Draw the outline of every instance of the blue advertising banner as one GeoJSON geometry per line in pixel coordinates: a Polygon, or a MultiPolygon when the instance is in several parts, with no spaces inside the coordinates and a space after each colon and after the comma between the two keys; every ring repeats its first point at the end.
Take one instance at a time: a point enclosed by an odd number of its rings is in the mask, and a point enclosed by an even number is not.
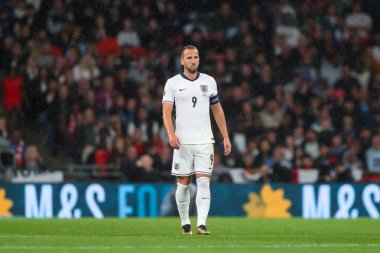
{"type": "MultiPolygon", "coordinates": [[[[96,218],[113,217],[125,218],[130,216],[143,217],[152,217],[177,215],[175,200],[175,184],[98,184],[66,183],[64,184],[0,184],[0,216],[6,216],[36,218],[71,218],[92,217],[96,218]]],[[[212,184],[211,188],[212,200],[210,212],[210,216],[236,216],[278,218],[303,217],[307,219],[324,218],[354,218],[363,217],[380,218],[380,184],[307,184],[303,185],[283,184],[212,184]]],[[[192,201],[190,208],[192,215],[196,214],[195,202],[196,186],[192,185],[190,189],[192,201]]]]}

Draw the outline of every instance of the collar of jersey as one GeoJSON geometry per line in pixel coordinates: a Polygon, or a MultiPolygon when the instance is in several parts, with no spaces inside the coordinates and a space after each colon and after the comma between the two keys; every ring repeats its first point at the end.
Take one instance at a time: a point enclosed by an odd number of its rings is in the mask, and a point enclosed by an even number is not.
{"type": "Polygon", "coordinates": [[[181,72],[180,75],[185,79],[190,81],[194,81],[198,79],[200,75],[200,74],[198,71],[197,74],[196,78],[192,80],[185,76],[183,72],[181,72]]]}

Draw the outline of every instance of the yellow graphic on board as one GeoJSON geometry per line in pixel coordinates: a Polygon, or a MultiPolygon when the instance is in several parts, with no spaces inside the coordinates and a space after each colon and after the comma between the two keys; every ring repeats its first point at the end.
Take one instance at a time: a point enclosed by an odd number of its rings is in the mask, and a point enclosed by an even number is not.
{"type": "Polygon", "coordinates": [[[13,201],[5,198],[5,193],[6,193],[4,189],[2,187],[0,190],[0,217],[7,217],[12,216],[12,213],[10,211],[13,205],[13,201]]]}
{"type": "Polygon", "coordinates": [[[257,218],[287,218],[292,217],[288,210],[291,206],[292,202],[289,200],[284,198],[284,190],[282,189],[273,190],[270,185],[267,184],[263,186],[259,195],[256,193],[249,193],[249,202],[244,205],[244,209],[248,217],[257,218]]]}

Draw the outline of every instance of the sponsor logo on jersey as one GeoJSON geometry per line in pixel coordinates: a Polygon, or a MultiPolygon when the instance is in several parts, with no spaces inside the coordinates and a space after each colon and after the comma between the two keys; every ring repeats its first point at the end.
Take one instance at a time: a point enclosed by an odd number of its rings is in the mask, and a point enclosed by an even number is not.
{"type": "Polygon", "coordinates": [[[175,163],[174,165],[174,169],[176,170],[180,170],[179,169],[180,164],[179,163],[175,163]]]}

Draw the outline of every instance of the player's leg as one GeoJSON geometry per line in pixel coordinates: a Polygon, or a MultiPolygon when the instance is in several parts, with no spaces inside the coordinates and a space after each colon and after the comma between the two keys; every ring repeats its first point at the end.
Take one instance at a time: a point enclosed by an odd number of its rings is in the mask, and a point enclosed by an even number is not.
{"type": "Polygon", "coordinates": [[[183,234],[192,234],[190,220],[189,216],[190,198],[190,188],[191,176],[193,173],[192,159],[185,159],[189,157],[189,149],[187,145],[182,145],[179,150],[174,150],[173,158],[172,175],[177,176],[177,187],[175,197],[178,210],[181,221],[182,230],[183,234]]]}
{"type": "Polygon", "coordinates": [[[213,144],[205,144],[203,145],[197,145],[196,153],[194,162],[194,166],[196,174],[197,190],[196,200],[197,210],[197,230],[196,230],[198,234],[208,235],[209,233],[206,227],[206,222],[208,215],[210,207],[211,196],[210,191],[210,179],[213,167],[213,144]]]}
{"type": "Polygon", "coordinates": [[[203,234],[208,235],[209,233],[206,227],[206,222],[208,215],[210,207],[211,196],[210,195],[210,176],[206,174],[202,174],[198,173],[196,176],[197,188],[196,202],[197,210],[197,233],[199,234],[203,234]]]}
{"type": "Polygon", "coordinates": [[[185,234],[192,234],[191,229],[189,213],[190,201],[190,186],[191,176],[186,176],[188,177],[177,177],[177,189],[175,194],[175,198],[177,205],[179,216],[181,219],[182,233],[185,234]]]}

